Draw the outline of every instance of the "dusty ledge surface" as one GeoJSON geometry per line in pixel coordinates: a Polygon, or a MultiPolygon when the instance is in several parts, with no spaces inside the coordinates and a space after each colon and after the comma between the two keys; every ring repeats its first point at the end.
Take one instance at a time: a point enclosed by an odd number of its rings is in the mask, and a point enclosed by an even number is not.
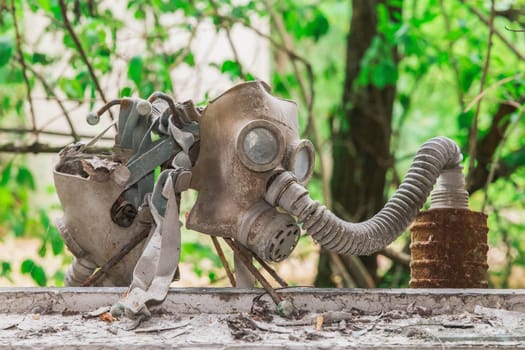
{"type": "Polygon", "coordinates": [[[525,290],[451,290],[407,289],[385,290],[289,288],[278,292],[284,297],[292,299],[299,313],[294,319],[285,319],[278,316],[274,304],[260,289],[200,288],[171,289],[165,303],[158,307],[150,320],[142,322],[125,318],[110,320],[101,308],[110,306],[125,292],[125,288],[0,288],[0,349],[140,349],[144,348],[225,349],[318,349],[379,348],[387,349],[418,348],[525,348],[525,290]]]}

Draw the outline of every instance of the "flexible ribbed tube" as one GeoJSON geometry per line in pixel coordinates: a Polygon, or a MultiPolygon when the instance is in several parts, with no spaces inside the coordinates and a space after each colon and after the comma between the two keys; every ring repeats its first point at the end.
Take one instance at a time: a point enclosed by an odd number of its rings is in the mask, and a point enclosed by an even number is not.
{"type": "Polygon", "coordinates": [[[360,223],[350,223],[339,218],[318,202],[311,199],[306,189],[298,183],[290,172],[282,172],[270,181],[265,198],[270,204],[280,207],[292,215],[296,217],[308,234],[322,246],[327,249],[345,255],[367,255],[375,252],[385,247],[400,235],[415,218],[419,210],[424,204],[441,172],[445,169],[454,169],[460,167],[462,156],[459,148],[456,143],[446,137],[437,137],[428,141],[419,149],[405,178],[397,191],[381,210],[372,218],[360,223]]]}

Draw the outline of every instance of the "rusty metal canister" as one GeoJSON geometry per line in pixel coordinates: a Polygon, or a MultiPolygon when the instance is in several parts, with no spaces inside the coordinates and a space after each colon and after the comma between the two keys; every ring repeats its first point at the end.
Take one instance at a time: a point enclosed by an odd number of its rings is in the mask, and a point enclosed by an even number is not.
{"type": "Polygon", "coordinates": [[[488,267],[487,260],[488,247],[487,242],[487,215],[461,208],[435,208],[420,213],[411,228],[411,261],[410,265],[411,277],[409,284],[411,288],[484,288],[488,287],[487,278],[488,267]]]}

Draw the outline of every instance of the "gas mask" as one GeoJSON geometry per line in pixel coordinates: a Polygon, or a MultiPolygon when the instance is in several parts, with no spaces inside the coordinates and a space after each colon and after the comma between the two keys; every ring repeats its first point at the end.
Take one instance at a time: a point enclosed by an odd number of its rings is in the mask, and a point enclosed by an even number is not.
{"type": "Polygon", "coordinates": [[[168,173],[158,178],[155,184],[154,173],[156,168],[171,169],[178,168],[179,182],[190,182],[184,169],[191,168],[190,149],[198,137],[197,121],[200,113],[191,102],[175,105],[169,96],[157,92],[147,100],[128,98],[114,101],[88,116],[88,123],[95,124],[107,109],[117,104],[120,108],[118,118],[87,144],[80,143],[69,145],[61,151],[53,173],[56,190],[65,214],[54,223],[69,249],[75,257],[65,277],[65,284],[71,286],[86,285],[125,286],[132,282],[134,268],[144,252],[144,241],[152,242],[153,230],[159,227],[159,217],[164,217],[166,204],[161,192],[162,187],[169,179],[168,173]],[[107,153],[93,153],[92,147],[104,133],[116,125],[118,131],[112,151],[107,153]]]}
{"type": "MultiPolygon", "coordinates": [[[[64,216],[58,223],[59,230],[75,259],[66,276],[66,285],[77,285],[92,281],[99,285],[130,285],[127,296],[114,307],[131,315],[148,315],[150,306],[162,302],[175,275],[180,254],[180,234],[179,209],[180,193],[190,188],[198,190],[198,198],[188,217],[186,226],[197,231],[235,241],[263,260],[277,263],[288,257],[298,243],[300,227],[324,248],[346,255],[366,255],[384,248],[400,235],[413,220],[429,195],[437,179],[445,169],[446,176],[463,179],[460,165],[461,153],[455,142],[443,137],[432,138],[420,148],[406,177],[398,190],[381,211],[365,222],[353,223],[342,220],[310,197],[305,187],[313,173],[314,151],[311,141],[299,139],[296,103],[271,96],[269,85],[256,81],[237,85],[210,102],[205,109],[195,108],[192,102],[176,103],[167,95],[155,93],[148,100],[125,99],[111,103],[88,117],[89,121],[96,122],[105,110],[116,103],[120,105],[119,117],[113,124],[119,126],[115,146],[110,154],[96,155],[89,151],[91,144],[67,146],[60,154],[60,160],[55,169],[55,182],[59,198],[64,208],[64,216]],[[154,171],[160,167],[162,171],[155,180],[154,171]]],[[[463,181],[446,193],[440,192],[439,196],[464,196],[463,181]]]]}
{"type": "MultiPolygon", "coordinates": [[[[118,202],[130,173],[126,167],[110,160],[97,158],[78,158],[74,156],[78,151],[78,146],[67,148],[61,152],[61,160],[54,173],[54,177],[57,193],[64,209],[64,216],[55,223],[66,244],[75,257],[74,261],[66,275],[66,285],[81,285],[87,277],[91,275],[95,269],[102,266],[122,247],[145,230],[149,230],[151,220],[148,213],[142,209],[130,226],[124,227],[114,223],[111,217],[111,210],[113,205],[118,202]],[[91,168],[93,173],[87,175],[91,168]]],[[[141,253],[143,244],[141,243],[107,272],[106,277],[100,284],[106,286],[130,284],[132,277],[132,270],[128,267],[135,264],[141,253]]]]}
{"type": "Polygon", "coordinates": [[[191,187],[199,192],[197,200],[189,215],[187,226],[192,229],[212,235],[233,238],[264,260],[278,262],[289,256],[296,245],[300,235],[300,230],[295,221],[289,214],[280,212],[264,200],[267,184],[270,177],[281,171],[292,171],[302,184],[307,183],[313,173],[314,153],[312,144],[307,140],[299,140],[297,107],[294,102],[277,98],[271,95],[269,86],[260,82],[250,82],[235,86],[210,102],[202,115],[200,122],[200,153],[193,171],[191,187]]]}

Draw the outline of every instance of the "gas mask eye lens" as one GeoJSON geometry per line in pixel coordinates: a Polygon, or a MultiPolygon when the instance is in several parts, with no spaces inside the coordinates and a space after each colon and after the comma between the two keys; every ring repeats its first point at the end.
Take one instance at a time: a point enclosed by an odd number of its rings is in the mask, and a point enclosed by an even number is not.
{"type": "Polygon", "coordinates": [[[291,144],[289,148],[290,155],[287,159],[287,169],[293,172],[298,182],[304,185],[308,182],[313,173],[314,163],[314,149],[313,145],[310,141],[305,139],[305,140],[296,141],[291,144]]]}
{"type": "Polygon", "coordinates": [[[293,168],[294,175],[297,177],[298,181],[303,181],[307,176],[310,169],[310,156],[307,149],[303,146],[297,153],[294,161],[293,168]]]}
{"type": "Polygon", "coordinates": [[[266,120],[261,119],[257,119],[249,122],[241,129],[237,137],[237,154],[244,166],[253,171],[260,172],[270,171],[280,164],[284,155],[285,145],[284,138],[281,132],[276,125],[266,120]]]}
{"type": "Polygon", "coordinates": [[[249,131],[246,135],[243,142],[244,154],[252,161],[257,164],[268,164],[276,158],[278,151],[278,147],[276,138],[271,131],[262,127],[256,127],[249,131]]]}

